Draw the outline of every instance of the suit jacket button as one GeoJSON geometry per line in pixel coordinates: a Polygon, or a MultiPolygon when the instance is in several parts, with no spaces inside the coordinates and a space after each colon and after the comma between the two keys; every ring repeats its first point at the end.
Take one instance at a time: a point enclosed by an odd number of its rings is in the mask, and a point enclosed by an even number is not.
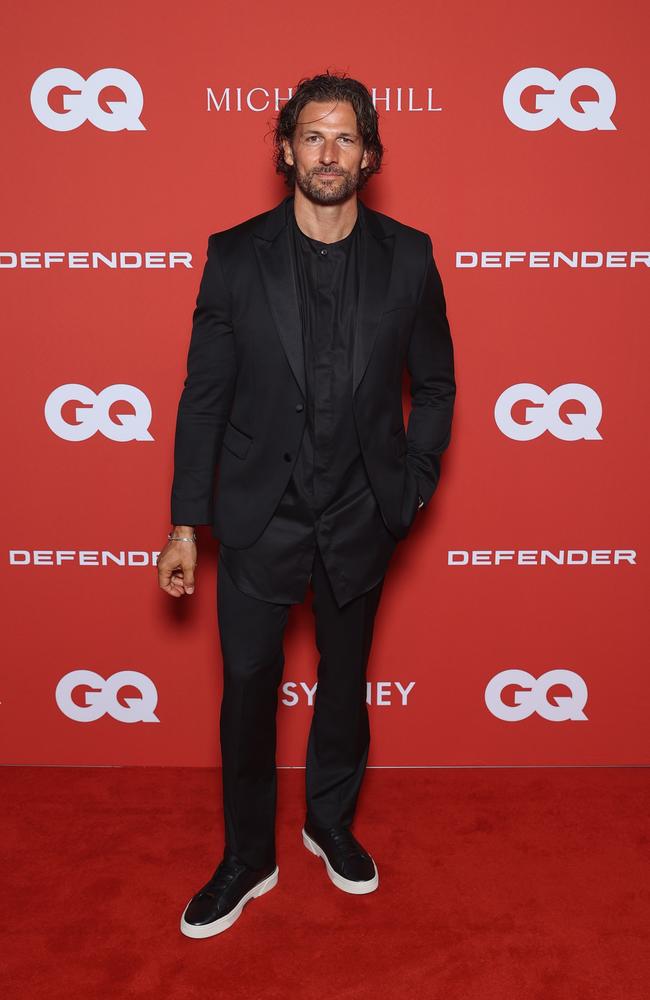
{"type": "Polygon", "coordinates": [[[304,409],[304,405],[301,403],[297,403],[295,407],[296,411],[299,412],[303,410],[304,409]]]}
{"type": "Polygon", "coordinates": [[[290,461],[292,456],[291,455],[290,453],[286,452],[285,452],[283,457],[285,461],[290,461]]]}

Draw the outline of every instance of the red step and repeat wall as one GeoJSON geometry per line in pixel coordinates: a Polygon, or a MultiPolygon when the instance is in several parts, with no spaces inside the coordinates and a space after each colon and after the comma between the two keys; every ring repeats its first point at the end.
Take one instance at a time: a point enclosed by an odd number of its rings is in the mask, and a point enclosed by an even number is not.
{"type": "MultiPolygon", "coordinates": [[[[13,5],[2,14],[4,144],[0,250],[4,359],[3,663],[0,684],[2,759],[10,764],[217,765],[221,667],[216,618],[216,539],[201,527],[196,593],[175,601],[158,588],[155,562],[169,529],[173,434],[194,308],[209,235],[274,206],[287,192],[272,166],[271,130],[276,112],[301,78],[331,69],[362,79],[373,95],[386,151],[382,170],[360,194],[366,204],[430,234],[445,290],[456,355],[458,394],[451,446],[443,457],[441,485],[388,568],[368,676],[372,766],[649,764],[647,729],[650,689],[647,653],[648,369],[648,8],[637,3],[457,4],[424,1],[288,9],[253,0],[246,4],[147,2],[112,4],[110,11],[76,1],[13,5]]],[[[310,596],[290,613],[279,711],[278,765],[302,766],[317,669],[310,596]]]]}

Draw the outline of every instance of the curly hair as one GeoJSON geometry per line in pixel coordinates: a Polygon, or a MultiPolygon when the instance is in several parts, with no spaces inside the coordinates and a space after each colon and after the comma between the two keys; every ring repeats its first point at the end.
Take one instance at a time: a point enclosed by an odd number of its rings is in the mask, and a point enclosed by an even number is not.
{"type": "Polygon", "coordinates": [[[278,113],[273,134],[275,172],[284,175],[286,186],[293,187],[295,183],[295,170],[293,165],[286,163],[282,143],[285,138],[291,143],[300,113],[305,105],[311,101],[348,101],[354,109],[364,148],[368,155],[368,165],[360,170],[358,190],[364,186],[372,174],[380,171],[384,149],[379,136],[378,116],[369,91],[362,83],[344,74],[335,76],[328,71],[310,78],[305,77],[299,81],[294,94],[278,113]]]}

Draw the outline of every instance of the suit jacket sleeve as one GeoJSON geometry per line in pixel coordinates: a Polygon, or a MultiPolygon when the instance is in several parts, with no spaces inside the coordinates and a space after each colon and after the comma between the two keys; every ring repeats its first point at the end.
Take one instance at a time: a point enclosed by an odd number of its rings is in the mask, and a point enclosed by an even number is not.
{"type": "Polygon", "coordinates": [[[219,259],[216,235],[212,234],[208,240],[207,256],[196,301],[187,359],[187,373],[178,406],[174,443],[174,473],[171,494],[171,520],[173,524],[194,525],[211,523],[215,472],[227,420],[230,412],[237,371],[229,292],[225,283],[219,259]]]}
{"type": "Polygon", "coordinates": [[[454,354],[442,282],[436,266],[430,237],[426,233],[426,267],[418,307],[407,354],[407,366],[410,376],[411,409],[407,431],[407,462],[417,478],[419,491],[426,505],[437,487],[440,475],[440,456],[450,443],[452,418],[456,391],[454,372],[454,354]]]}

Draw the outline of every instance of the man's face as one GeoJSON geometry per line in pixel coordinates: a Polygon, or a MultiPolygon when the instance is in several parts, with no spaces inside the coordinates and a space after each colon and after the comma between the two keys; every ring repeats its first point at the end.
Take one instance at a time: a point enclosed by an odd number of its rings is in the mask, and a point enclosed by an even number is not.
{"type": "Polygon", "coordinates": [[[291,145],[287,140],[283,141],[285,162],[294,165],[297,186],[310,200],[320,204],[333,204],[346,200],[357,189],[361,169],[368,165],[369,157],[363,145],[352,103],[329,100],[324,102],[312,101],[306,104],[300,113],[291,145]]]}

